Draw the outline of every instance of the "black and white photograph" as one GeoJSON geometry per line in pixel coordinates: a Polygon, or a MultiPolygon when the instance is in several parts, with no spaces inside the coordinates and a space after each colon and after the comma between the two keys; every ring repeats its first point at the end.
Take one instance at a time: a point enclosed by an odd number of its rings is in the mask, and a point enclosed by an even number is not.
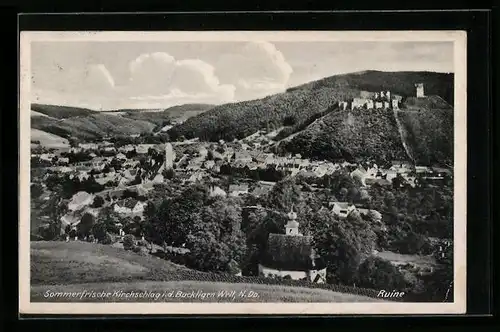
{"type": "Polygon", "coordinates": [[[203,313],[265,314],[270,313],[332,314],[465,313],[466,261],[466,34],[460,31],[343,31],[67,32],[21,32],[20,53],[20,311],[26,313],[198,314],[203,313]]]}

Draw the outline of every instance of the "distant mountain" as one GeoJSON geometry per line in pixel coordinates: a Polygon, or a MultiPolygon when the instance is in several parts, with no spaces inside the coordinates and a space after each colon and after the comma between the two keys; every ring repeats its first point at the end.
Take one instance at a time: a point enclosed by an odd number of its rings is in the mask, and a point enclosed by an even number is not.
{"type": "Polygon", "coordinates": [[[359,72],[332,76],[291,88],[287,91],[302,90],[313,90],[326,87],[333,88],[351,87],[358,90],[374,92],[389,90],[393,94],[409,97],[415,96],[415,88],[414,84],[423,82],[425,95],[437,95],[444,99],[448,104],[453,105],[454,93],[454,74],[450,73],[422,72],[386,72],[369,70],[359,72]]]}
{"type": "Polygon", "coordinates": [[[35,104],[31,104],[31,122],[32,128],[65,138],[72,137],[83,139],[91,139],[109,135],[127,135],[147,133],[158,131],[166,125],[175,122],[181,122],[188,118],[199,114],[213,107],[213,105],[199,104],[188,104],[169,108],[165,110],[152,110],[132,109],[114,110],[110,112],[101,112],[83,108],[53,105],[35,104]]]}
{"type": "Polygon", "coordinates": [[[275,129],[291,124],[301,129],[316,118],[336,109],[338,102],[351,99],[360,96],[363,91],[375,92],[388,90],[395,94],[405,97],[415,96],[415,83],[423,83],[426,95],[439,95],[449,104],[453,104],[453,74],[422,72],[393,72],[366,71],[357,73],[332,76],[292,88],[283,93],[256,100],[221,105],[188,120],[180,126],[176,126],[167,132],[174,138],[182,136],[189,138],[198,137],[202,139],[214,141],[221,139],[230,140],[247,136],[263,128],[275,129]]]}
{"type": "Polygon", "coordinates": [[[57,109],[57,112],[52,112],[50,117],[36,116],[31,116],[31,127],[49,133],[65,138],[74,137],[84,139],[91,139],[109,135],[129,135],[150,132],[155,128],[155,124],[150,122],[134,120],[106,114],[99,114],[99,112],[91,112],[86,115],[72,116],[67,114],[68,108],[63,109],[62,113],[57,107],[52,109],[57,109]]]}
{"type": "Polygon", "coordinates": [[[41,113],[53,118],[62,119],[73,117],[86,116],[94,114],[98,112],[85,108],[74,107],[53,105],[40,104],[33,103],[31,106],[31,110],[36,112],[41,113]]]}

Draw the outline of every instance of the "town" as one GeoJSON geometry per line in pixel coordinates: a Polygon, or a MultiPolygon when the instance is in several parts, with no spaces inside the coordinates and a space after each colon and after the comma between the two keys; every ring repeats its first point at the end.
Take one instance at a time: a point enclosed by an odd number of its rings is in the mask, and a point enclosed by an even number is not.
{"type": "MultiPolygon", "coordinates": [[[[148,204],[166,187],[181,189],[202,184],[207,188],[209,197],[240,198],[242,211],[269,210],[264,203],[279,183],[289,180],[298,182],[303,193],[321,198],[320,212],[325,211],[336,218],[347,220],[352,215],[357,215],[371,223],[370,227],[388,233],[384,215],[388,212],[371,204],[366,196],[373,196],[372,192],[427,189],[452,185],[453,174],[451,169],[432,165],[419,165],[407,160],[395,160],[378,163],[374,160],[356,162],[345,160],[330,161],[307,158],[299,154],[277,153],[275,148],[280,142],[274,140],[279,132],[264,128],[249,136],[231,141],[206,142],[195,139],[155,144],[127,144],[114,137],[106,137],[97,142],[82,142],[68,148],[46,148],[32,144],[31,165],[32,215],[37,221],[31,235],[35,239],[45,238],[55,214],[42,212],[45,202],[66,200],[67,205],[62,215],[57,215],[61,223],[55,233],[66,241],[80,241],[99,242],[152,254],[161,252],[180,257],[190,252],[185,242],[179,243],[155,241],[147,231],[149,221],[147,215],[148,204]],[[110,212],[121,217],[103,231],[106,241],[89,231],[80,231],[88,219],[98,220],[110,212]],[[331,189],[333,183],[339,179],[353,184],[348,191],[347,184],[334,194],[331,189]],[[348,193],[354,187],[357,195],[348,193]]],[[[292,204],[289,211],[272,211],[286,220],[283,230],[269,234],[267,250],[276,252],[262,255],[255,273],[266,278],[288,278],[319,283],[328,283],[326,266],[313,248],[314,241],[309,220],[299,220],[292,204]],[[297,261],[290,262],[291,257],[297,261]]],[[[418,270],[418,274],[432,273],[435,259],[443,259],[451,244],[450,236],[444,238],[428,235],[429,248],[423,251],[430,261],[424,270],[417,268],[417,264],[409,264],[403,254],[373,249],[372,253],[390,261],[401,270],[418,270]]],[[[381,91],[338,103],[340,111],[350,108],[378,108],[399,109],[401,96],[391,95],[391,91],[381,91]]],[[[417,98],[423,97],[423,85],[417,84],[417,98]]],[[[234,275],[242,275],[242,266],[235,268],[234,275]]]]}

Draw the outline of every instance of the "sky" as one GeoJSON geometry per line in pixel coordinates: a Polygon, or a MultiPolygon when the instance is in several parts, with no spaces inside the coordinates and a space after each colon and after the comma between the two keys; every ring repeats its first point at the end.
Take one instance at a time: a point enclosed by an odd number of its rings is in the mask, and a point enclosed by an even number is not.
{"type": "Polygon", "coordinates": [[[164,42],[44,41],[36,41],[31,43],[31,102],[83,107],[99,110],[107,110],[125,108],[162,108],[189,103],[200,103],[217,104],[255,99],[282,92],[287,88],[333,75],[364,70],[453,72],[453,42],[345,42],[317,41],[303,42],[232,41],[222,42],[204,41],[182,42],[164,42]]]}

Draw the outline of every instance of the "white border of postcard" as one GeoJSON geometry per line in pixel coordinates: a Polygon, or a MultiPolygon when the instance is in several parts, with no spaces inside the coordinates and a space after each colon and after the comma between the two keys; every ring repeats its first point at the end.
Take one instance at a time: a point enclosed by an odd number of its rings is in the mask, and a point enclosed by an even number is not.
{"type": "Polygon", "coordinates": [[[247,31],[145,32],[119,32],[77,31],[53,32],[30,31],[20,33],[20,107],[19,120],[20,134],[19,215],[20,219],[19,236],[19,308],[21,314],[298,314],[302,315],[313,314],[442,314],[465,313],[466,307],[466,204],[467,193],[466,172],[467,151],[466,144],[466,32],[462,31],[273,31],[257,32],[247,31]],[[454,303],[448,303],[287,303],[34,303],[30,302],[30,175],[30,44],[34,41],[238,41],[249,40],[284,41],[305,42],[316,41],[454,41],[454,91],[455,95],[454,106],[454,217],[454,303]]]}

